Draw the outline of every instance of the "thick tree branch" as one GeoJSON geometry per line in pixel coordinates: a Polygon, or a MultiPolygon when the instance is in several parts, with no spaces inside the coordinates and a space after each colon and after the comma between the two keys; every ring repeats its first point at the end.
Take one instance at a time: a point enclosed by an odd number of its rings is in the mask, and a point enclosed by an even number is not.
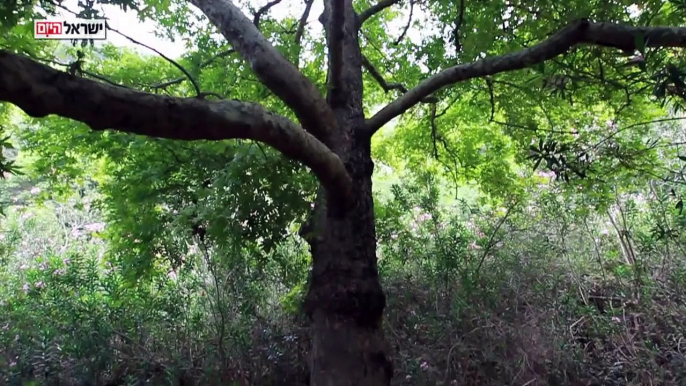
{"type": "Polygon", "coordinates": [[[324,0],[325,7],[321,21],[325,27],[328,51],[327,94],[327,101],[344,127],[337,134],[336,151],[341,150],[350,145],[349,141],[351,130],[357,130],[364,127],[364,121],[362,115],[357,113],[362,111],[362,75],[361,52],[359,44],[356,14],[352,0],[324,0]],[[353,111],[357,111],[352,115],[348,115],[353,111]]]}
{"type": "Polygon", "coordinates": [[[400,2],[402,0],[381,0],[381,1],[362,12],[358,16],[357,23],[358,27],[362,25],[366,20],[387,8],[400,2]]]}
{"type": "Polygon", "coordinates": [[[576,45],[588,44],[621,49],[626,52],[633,52],[636,48],[635,44],[637,35],[643,35],[646,47],[686,47],[686,27],[636,27],[606,23],[592,23],[582,20],[564,28],[540,43],[519,51],[452,67],[430,77],[385,107],[367,121],[367,130],[371,135],[392,119],[406,111],[426,97],[446,86],[462,81],[509,71],[522,69],[555,57],[565,53],[576,45]]]}
{"type": "Polygon", "coordinates": [[[42,117],[53,114],[83,122],[95,130],[111,129],[148,136],[184,140],[218,140],[238,138],[256,140],[272,146],[287,156],[300,161],[311,169],[329,191],[339,195],[346,200],[351,190],[351,180],[341,160],[323,144],[287,118],[273,114],[257,104],[234,101],[209,101],[196,98],[178,98],[146,93],[85,79],[62,72],[22,56],[0,49],[0,101],[7,101],[17,106],[33,117],[42,117]]]}
{"type": "Polygon", "coordinates": [[[192,4],[196,5],[222,33],[235,49],[249,64],[261,82],[294,111],[304,128],[327,145],[330,145],[329,131],[336,126],[336,121],[330,108],[314,84],[300,72],[297,68],[275,49],[244,14],[229,0],[189,0],[192,4]]]}

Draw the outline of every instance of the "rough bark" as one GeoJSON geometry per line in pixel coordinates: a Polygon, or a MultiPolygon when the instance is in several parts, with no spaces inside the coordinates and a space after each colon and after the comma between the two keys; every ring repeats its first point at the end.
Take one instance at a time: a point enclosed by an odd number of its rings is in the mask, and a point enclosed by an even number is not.
{"type": "MultiPolygon", "coordinates": [[[[321,216],[308,240],[311,246],[313,262],[309,291],[305,303],[305,309],[311,320],[312,345],[310,363],[311,385],[344,386],[374,386],[389,385],[393,372],[390,350],[386,342],[382,328],[382,316],[385,305],[385,297],[379,281],[376,256],[376,246],[371,186],[371,159],[365,164],[358,163],[360,175],[354,178],[359,204],[342,215],[328,203],[317,208],[317,214],[321,216]]],[[[361,159],[367,157],[364,150],[360,149],[357,156],[361,159]]]]}
{"type": "Polygon", "coordinates": [[[303,127],[325,144],[330,145],[329,131],[335,130],[335,119],[315,85],[306,77],[289,61],[275,49],[238,7],[228,0],[188,0],[202,11],[232,45],[235,50],[245,59],[262,83],[293,110],[303,127]]]}
{"type": "Polygon", "coordinates": [[[379,279],[376,255],[376,239],[372,193],[373,164],[369,137],[363,135],[364,119],[362,100],[362,58],[358,40],[355,16],[351,1],[345,1],[343,9],[333,0],[325,3],[327,40],[337,49],[329,52],[329,59],[337,64],[329,71],[330,88],[327,100],[337,120],[334,151],[341,157],[353,181],[354,195],[353,205],[346,208],[339,205],[329,192],[324,191],[317,202],[309,238],[313,260],[309,288],[304,307],[312,322],[312,346],[310,364],[312,386],[374,386],[389,385],[393,372],[393,366],[382,328],[382,317],[386,301],[379,279]]]}
{"type": "Polygon", "coordinates": [[[300,161],[311,169],[328,189],[338,193],[338,199],[346,201],[351,189],[351,180],[341,160],[323,144],[292,121],[268,111],[257,104],[231,100],[212,101],[195,98],[179,98],[146,93],[93,81],[59,71],[21,56],[0,49],[0,101],[9,101],[34,117],[42,117],[53,114],[77,120],[87,124],[94,130],[112,129],[154,137],[185,140],[217,140],[239,138],[261,141],[279,150],[285,155],[300,161]]]}

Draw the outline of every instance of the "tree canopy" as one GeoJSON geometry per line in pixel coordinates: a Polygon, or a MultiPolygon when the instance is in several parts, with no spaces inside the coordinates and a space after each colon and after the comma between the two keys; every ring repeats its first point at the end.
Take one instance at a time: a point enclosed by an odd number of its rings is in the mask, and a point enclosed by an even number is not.
{"type": "MultiPolygon", "coordinates": [[[[680,121],[686,97],[685,27],[686,5],[679,1],[476,1],[408,0],[356,1],[252,2],[221,0],[125,0],[69,2],[44,0],[7,2],[0,6],[0,101],[4,101],[0,117],[5,152],[11,151],[13,139],[31,154],[31,171],[50,182],[50,195],[69,195],[76,189],[97,186],[100,206],[108,223],[109,254],[134,282],[167,264],[183,267],[191,239],[197,238],[223,253],[250,252],[260,257],[255,264],[286,264],[279,248],[298,234],[309,243],[314,262],[304,307],[315,321],[320,310],[325,320],[314,340],[323,347],[322,374],[313,384],[347,371],[330,363],[341,358],[360,357],[340,366],[365,367],[364,373],[393,373],[374,353],[382,351],[381,317],[386,301],[379,287],[376,246],[393,218],[411,205],[389,208],[372,202],[372,175],[383,186],[383,168],[428,176],[450,188],[474,186],[483,202],[509,216],[509,208],[528,199],[536,189],[551,189],[581,213],[605,213],[614,203],[618,189],[627,192],[660,180],[679,213],[683,207],[678,187],[683,184],[680,121]],[[152,55],[99,42],[58,42],[33,39],[33,20],[60,13],[79,18],[106,17],[100,5],[117,6],[157,25],[159,34],[187,48],[181,57],[171,58],[151,47],[144,47],[124,30],[108,27],[108,33],[121,35],[152,55]],[[327,322],[333,320],[353,321],[350,334],[362,334],[360,346],[336,351],[327,322]]],[[[13,159],[0,159],[5,173],[18,172],[13,159]]],[[[372,375],[359,385],[386,383],[372,375]]]]}

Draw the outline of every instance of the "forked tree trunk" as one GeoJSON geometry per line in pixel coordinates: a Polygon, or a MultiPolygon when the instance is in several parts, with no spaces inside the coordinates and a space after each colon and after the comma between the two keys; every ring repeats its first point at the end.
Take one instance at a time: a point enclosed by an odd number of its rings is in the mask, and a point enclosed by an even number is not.
{"type": "MultiPolygon", "coordinates": [[[[361,56],[352,1],[346,1],[337,11],[345,13],[343,34],[332,33],[324,18],[329,48],[329,90],[327,101],[335,113],[338,128],[333,141],[333,151],[340,157],[353,180],[354,194],[353,205],[341,206],[330,192],[321,191],[310,226],[309,242],[313,259],[309,289],[304,306],[311,320],[312,343],[310,361],[310,385],[315,386],[388,386],[394,373],[389,349],[382,328],[382,317],[386,301],[379,279],[376,255],[376,238],[372,192],[373,163],[371,156],[371,139],[362,131],[365,121],[362,100],[363,94],[361,56]]],[[[325,15],[331,13],[334,0],[325,2],[325,15]]]]}

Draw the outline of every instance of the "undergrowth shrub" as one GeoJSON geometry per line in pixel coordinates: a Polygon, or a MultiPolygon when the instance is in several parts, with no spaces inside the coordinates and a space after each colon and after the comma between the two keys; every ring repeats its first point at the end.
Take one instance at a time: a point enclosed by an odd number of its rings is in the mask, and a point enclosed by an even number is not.
{"type": "MultiPolygon", "coordinates": [[[[505,207],[454,199],[447,205],[437,182],[428,174],[393,187],[390,199],[376,202],[379,246],[379,268],[387,294],[386,335],[394,350],[396,370],[394,385],[640,385],[653,384],[676,385],[686,377],[685,310],[686,266],[681,249],[681,228],[676,227],[670,238],[651,237],[655,219],[649,211],[626,211],[633,238],[634,263],[629,265],[615,234],[603,218],[578,212],[552,195],[532,194],[529,201],[514,200],[505,207]]],[[[180,267],[161,257],[147,276],[133,281],[106,241],[107,225],[83,200],[61,203],[49,200],[40,206],[26,202],[11,207],[1,224],[0,243],[0,383],[11,385],[38,384],[112,385],[173,384],[216,385],[307,385],[308,326],[299,308],[307,288],[308,259],[306,246],[296,237],[278,245],[270,255],[237,240],[219,246],[194,240],[180,267]]]]}
{"type": "Polygon", "coordinates": [[[637,241],[634,246],[642,258],[633,265],[626,265],[611,232],[602,231],[608,223],[576,214],[559,201],[543,194],[526,210],[514,210],[508,219],[508,209],[475,212],[458,208],[447,213],[438,211],[428,201],[438,199],[430,179],[420,179],[408,188],[394,187],[395,199],[380,211],[382,270],[388,301],[386,330],[395,350],[398,363],[394,384],[401,385],[535,385],[679,385],[686,371],[685,352],[682,340],[686,339],[683,272],[684,260],[671,258],[667,264],[655,241],[635,229],[637,241]],[[417,218],[448,219],[440,228],[417,218]],[[405,213],[410,225],[392,221],[405,213]],[[588,223],[602,230],[588,230],[588,223]],[[665,263],[672,268],[665,272],[665,263]]]}
{"type": "MultiPolygon", "coordinates": [[[[0,384],[14,385],[37,384],[111,385],[168,384],[228,384],[232,382],[252,382],[258,384],[285,384],[300,379],[306,384],[304,352],[307,340],[301,321],[291,316],[292,309],[271,306],[269,302],[279,303],[282,294],[289,294],[296,299],[302,284],[290,288],[272,276],[240,271],[241,258],[234,253],[231,260],[225,258],[217,250],[188,256],[187,265],[175,269],[161,261],[153,274],[136,282],[131,282],[125,270],[107,258],[105,242],[97,236],[105,226],[87,221],[77,227],[81,232],[70,232],[51,210],[21,207],[9,212],[4,220],[1,240],[0,291],[0,384]]],[[[296,262],[302,248],[297,245],[283,245],[275,251],[296,262]]],[[[306,276],[301,274],[292,281],[302,282],[306,276]]]]}

